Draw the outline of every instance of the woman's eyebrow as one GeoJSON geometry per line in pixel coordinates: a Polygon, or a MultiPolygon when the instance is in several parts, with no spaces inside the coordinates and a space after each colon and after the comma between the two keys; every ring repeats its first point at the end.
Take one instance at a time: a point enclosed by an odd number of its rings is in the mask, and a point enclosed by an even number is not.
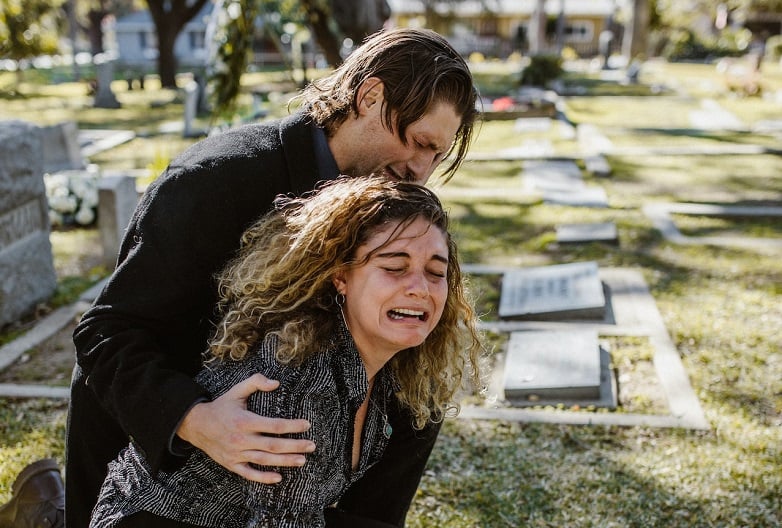
{"type": "MultiPolygon", "coordinates": [[[[385,253],[380,253],[375,256],[382,258],[410,258],[410,255],[406,252],[389,252],[385,253]]],[[[430,260],[435,260],[447,264],[449,263],[448,258],[438,254],[433,254],[430,260]]]]}

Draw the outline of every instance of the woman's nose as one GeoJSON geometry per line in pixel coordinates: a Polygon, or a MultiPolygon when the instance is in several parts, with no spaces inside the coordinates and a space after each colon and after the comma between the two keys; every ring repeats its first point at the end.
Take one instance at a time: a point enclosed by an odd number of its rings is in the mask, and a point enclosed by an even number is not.
{"type": "Polygon", "coordinates": [[[425,297],[429,294],[428,284],[423,273],[412,273],[410,276],[407,286],[407,294],[411,296],[425,297]]]}

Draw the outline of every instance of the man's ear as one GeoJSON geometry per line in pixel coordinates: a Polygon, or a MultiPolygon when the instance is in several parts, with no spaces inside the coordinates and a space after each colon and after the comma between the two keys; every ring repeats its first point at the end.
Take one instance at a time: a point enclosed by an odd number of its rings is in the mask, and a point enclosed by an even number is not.
{"type": "Polygon", "coordinates": [[[378,77],[370,77],[364,81],[359,87],[356,100],[359,114],[363,115],[373,108],[377,104],[382,105],[384,98],[384,83],[378,77]]]}

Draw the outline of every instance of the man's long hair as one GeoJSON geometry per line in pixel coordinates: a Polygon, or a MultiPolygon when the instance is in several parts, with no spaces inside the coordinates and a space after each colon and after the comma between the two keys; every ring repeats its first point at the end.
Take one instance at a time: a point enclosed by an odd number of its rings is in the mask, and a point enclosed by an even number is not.
{"type": "Polygon", "coordinates": [[[378,78],[384,82],[384,126],[397,134],[403,143],[408,143],[405,134],[408,126],[419,120],[439,103],[448,103],[453,106],[461,122],[453,144],[445,156],[450,161],[441,174],[447,182],[458,169],[466,155],[471,142],[478,111],[476,107],[478,96],[469,67],[463,59],[442,36],[431,30],[417,29],[396,29],[379,32],[370,37],[347,57],[340,67],[328,76],[311,82],[297,98],[309,112],[317,124],[331,134],[350,117],[358,114],[357,90],[364,81],[372,77],[378,78]]]}

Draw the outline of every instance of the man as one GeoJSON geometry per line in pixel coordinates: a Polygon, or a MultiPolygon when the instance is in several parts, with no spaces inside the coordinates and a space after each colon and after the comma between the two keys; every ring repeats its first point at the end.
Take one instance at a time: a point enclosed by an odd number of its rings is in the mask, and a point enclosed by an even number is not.
{"type": "MultiPolygon", "coordinates": [[[[425,184],[439,163],[453,154],[443,176],[450,179],[466,155],[476,116],[476,94],[467,65],[442,37],[430,31],[404,29],[378,33],[366,41],[331,75],[309,86],[301,95],[302,110],[280,121],[245,126],[201,141],[179,156],[145,193],[126,232],[115,273],[73,333],[78,355],[72,383],[66,450],[66,525],[70,528],[86,527],[108,464],[131,439],[150,464],[152,470],[177,468],[195,446],[226,468],[252,481],[277,483],[281,476],[252,466],[300,466],[315,447],[310,441],[289,437],[310,427],[305,420],[274,420],[246,411],[246,398],[256,391],[275,390],[277,383],[258,373],[213,402],[192,377],[200,368],[208,336],[213,329],[217,292],[213,277],[236,252],[243,229],[268,210],[277,194],[304,194],[319,182],[344,174],[359,176],[373,174],[425,184]]],[[[394,433],[382,461],[353,486],[335,511],[329,512],[330,526],[401,526],[440,428],[438,423],[414,430],[410,417],[398,409],[388,409],[394,433]]]]}

